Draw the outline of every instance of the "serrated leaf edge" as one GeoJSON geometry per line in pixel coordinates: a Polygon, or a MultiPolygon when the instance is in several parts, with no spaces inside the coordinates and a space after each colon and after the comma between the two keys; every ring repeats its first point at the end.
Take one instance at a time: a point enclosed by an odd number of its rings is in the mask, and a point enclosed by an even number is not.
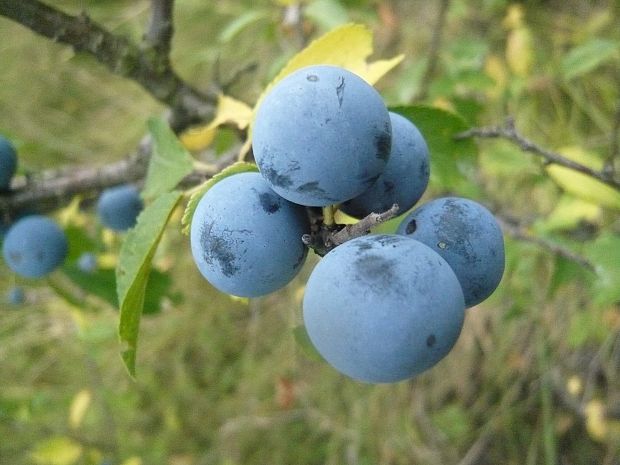
{"type": "Polygon", "coordinates": [[[233,175],[245,172],[260,172],[256,164],[248,162],[238,161],[228,166],[196,188],[191,194],[188,201],[181,220],[182,232],[185,235],[189,235],[189,232],[193,215],[200,200],[209,189],[223,179],[233,175]]]}

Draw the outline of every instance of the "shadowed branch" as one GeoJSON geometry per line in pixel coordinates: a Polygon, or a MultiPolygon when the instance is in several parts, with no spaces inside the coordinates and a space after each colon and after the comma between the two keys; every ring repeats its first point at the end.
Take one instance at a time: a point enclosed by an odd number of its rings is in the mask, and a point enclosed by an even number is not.
{"type": "Polygon", "coordinates": [[[37,0],[0,0],[0,14],[53,41],[71,46],[76,52],[89,55],[105,66],[113,73],[135,81],[155,98],[173,109],[176,117],[173,126],[177,129],[181,126],[186,126],[193,120],[211,118],[217,98],[215,91],[203,93],[182,80],[171,67],[168,57],[172,32],[172,1],[153,0],[153,10],[150,25],[145,37],[145,46],[141,47],[126,37],[114,34],[93,20],[86,14],[70,15],[37,0]]]}

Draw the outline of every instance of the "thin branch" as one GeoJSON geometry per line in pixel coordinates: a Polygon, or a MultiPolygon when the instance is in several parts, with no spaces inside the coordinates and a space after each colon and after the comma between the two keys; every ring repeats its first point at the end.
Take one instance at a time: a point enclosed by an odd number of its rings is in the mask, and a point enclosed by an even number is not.
{"type": "Polygon", "coordinates": [[[574,161],[558,153],[550,151],[539,146],[524,137],[516,130],[514,120],[508,117],[504,126],[496,126],[477,128],[473,128],[456,135],[456,139],[464,139],[474,137],[504,139],[512,142],[519,146],[523,151],[532,153],[542,158],[546,164],[554,164],[568,168],[584,174],[596,179],[617,190],[620,190],[620,182],[615,179],[612,174],[605,171],[598,171],[582,164],[574,161]]]}
{"type": "Polygon", "coordinates": [[[157,52],[161,57],[165,57],[168,61],[171,48],[171,42],[173,34],[173,10],[174,0],[151,0],[151,14],[149,24],[144,39],[146,44],[157,52]]]}
{"type": "Polygon", "coordinates": [[[610,147],[609,154],[604,166],[603,171],[607,176],[613,176],[615,172],[615,165],[616,161],[620,156],[620,99],[617,104],[611,131],[610,140],[610,147]]]}
{"type": "MultiPolygon", "coordinates": [[[[217,99],[215,92],[203,93],[182,80],[170,66],[169,60],[161,58],[161,53],[148,49],[143,49],[126,37],[115,35],[83,13],[76,16],[70,15],[37,0],[0,0],[0,14],[56,42],[69,45],[78,53],[88,54],[107,67],[111,72],[133,80],[139,84],[155,98],[175,110],[175,128],[188,125],[192,120],[208,118],[212,116],[217,99]]],[[[149,32],[157,44],[165,49],[169,46],[169,40],[172,30],[165,31],[165,27],[149,32]]],[[[157,8],[157,17],[167,17],[166,8],[172,6],[171,2],[162,2],[161,11],[157,8]]],[[[155,25],[161,26],[158,18],[155,25]]]]}
{"type": "MultiPolygon", "coordinates": [[[[65,204],[74,196],[79,194],[96,195],[106,188],[123,183],[138,182],[145,177],[152,147],[150,136],[145,136],[139,146],[136,152],[121,160],[102,166],[71,166],[56,170],[49,170],[30,177],[26,176],[14,180],[11,192],[0,194],[0,218],[14,218],[19,212],[32,210],[42,213],[54,210],[65,204]]],[[[235,150],[218,158],[218,162],[206,168],[197,169],[180,182],[180,186],[184,187],[197,185],[214,175],[226,166],[233,163],[238,156],[235,150]]]]}
{"type": "Polygon", "coordinates": [[[443,35],[445,28],[447,16],[447,12],[450,4],[450,0],[442,0],[439,7],[439,10],[436,22],[434,26],[429,49],[427,65],[420,84],[420,89],[417,96],[418,99],[422,100],[426,98],[428,94],[429,87],[436,72],[443,35]]]}
{"type": "Polygon", "coordinates": [[[474,465],[479,464],[487,451],[489,446],[493,439],[493,435],[491,430],[487,430],[481,434],[471,446],[464,456],[458,463],[458,465],[474,465]]]}
{"type": "Polygon", "coordinates": [[[136,151],[125,159],[103,166],[90,166],[68,167],[57,170],[44,171],[31,177],[22,177],[14,181],[10,192],[5,195],[0,196],[0,211],[4,215],[12,216],[18,212],[32,208],[41,212],[50,211],[67,202],[73,195],[85,193],[95,193],[113,185],[140,180],[146,173],[147,165],[151,150],[150,137],[145,137],[136,151]]]}
{"type": "Polygon", "coordinates": [[[560,245],[546,239],[534,235],[526,231],[524,227],[513,220],[505,218],[495,212],[495,216],[503,231],[515,239],[535,244],[548,251],[554,254],[562,257],[579,264],[591,271],[595,271],[594,266],[588,260],[572,251],[560,245]]]}
{"type": "Polygon", "coordinates": [[[335,247],[349,240],[368,234],[371,229],[393,218],[398,214],[399,207],[396,203],[391,208],[384,212],[380,213],[371,213],[356,223],[346,226],[337,232],[330,235],[330,241],[335,247]]]}
{"type": "Polygon", "coordinates": [[[320,209],[308,208],[310,219],[311,229],[311,233],[302,235],[302,242],[310,248],[312,248],[318,255],[323,256],[331,250],[349,240],[369,234],[371,229],[393,218],[398,214],[399,208],[395,203],[391,208],[384,212],[380,213],[371,213],[356,223],[348,225],[328,224],[324,221],[323,215],[319,213],[320,209]]]}

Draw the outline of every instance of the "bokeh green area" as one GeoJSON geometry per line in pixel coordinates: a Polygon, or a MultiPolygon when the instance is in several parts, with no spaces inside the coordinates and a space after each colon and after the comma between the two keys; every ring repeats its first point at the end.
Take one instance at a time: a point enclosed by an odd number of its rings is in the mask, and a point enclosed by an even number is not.
{"type": "MultiPolygon", "coordinates": [[[[71,234],[72,254],[67,265],[42,282],[19,279],[0,263],[0,294],[17,284],[26,290],[24,305],[0,304],[0,464],[113,465],[412,464],[619,464],[620,460],[620,231],[618,200],[571,173],[546,171],[540,160],[505,141],[478,141],[478,155],[439,166],[446,154],[436,154],[431,185],[423,201],[445,194],[469,195],[490,207],[518,237],[506,235],[507,267],[501,286],[489,300],[468,311],[463,332],[451,354],[435,368],[411,380],[392,385],[366,385],[344,378],[318,359],[293,329],[299,325],[304,282],[318,258],[311,256],[301,275],[279,293],[247,302],[218,293],[201,278],[190,257],[187,237],[180,234],[180,211],[175,215],[154,260],[155,270],[140,331],[136,381],[129,378],[120,359],[112,272],[122,237],[102,230],[84,198],[55,214],[71,234]],[[95,251],[102,269],[90,276],[75,269],[80,251],[95,251]]],[[[180,0],[176,2],[172,60],[183,77],[204,90],[212,83],[225,84],[228,94],[251,104],[287,59],[307,40],[349,20],[367,24],[374,32],[377,59],[405,53],[405,61],[377,84],[389,105],[424,104],[456,112],[471,126],[502,124],[504,116],[514,116],[518,130],[541,145],[600,169],[609,154],[620,91],[620,4],[612,1],[557,1],[451,0],[433,77],[424,78],[440,3],[409,0],[308,0],[301,24],[288,28],[284,22],[285,1],[180,0]]],[[[0,17],[0,132],[16,141],[22,174],[60,166],[109,163],[130,154],[145,133],[147,119],[165,110],[134,83],[115,76],[96,63],[0,17]]],[[[48,2],[72,14],[84,10],[112,30],[139,40],[148,17],[149,2],[122,0],[67,0],[48,2]]],[[[429,132],[433,131],[432,110],[418,112],[429,132]]]]}

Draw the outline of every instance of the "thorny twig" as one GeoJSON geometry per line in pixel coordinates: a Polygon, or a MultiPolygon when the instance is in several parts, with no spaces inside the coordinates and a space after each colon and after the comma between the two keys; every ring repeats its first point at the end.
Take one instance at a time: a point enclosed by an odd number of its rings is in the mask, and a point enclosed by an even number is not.
{"type": "Polygon", "coordinates": [[[560,245],[546,239],[539,237],[527,232],[525,228],[514,220],[505,218],[496,213],[495,216],[503,231],[515,239],[535,244],[548,251],[554,254],[562,257],[579,264],[591,271],[595,271],[594,266],[588,260],[572,251],[560,245]]]}
{"type": "Polygon", "coordinates": [[[615,189],[620,190],[620,182],[615,179],[612,174],[605,171],[606,170],[598,171],[570,159],[559,153],[545,149],[525,138],[516,130],[515,123],[513,118],[507,118],[504,126],[494,126],[478,128],[473,128],[456,135],[456,139],[464,139],[473,137],[486,138],[495,138],[508,140],[516,144],[524,151],[529,152],[542,157],[546,164],[554,164],[568,168],[587,175],[602,182],[615,189]]]}
{"type": "Polygon", "coordinates": [[[448,8],[449,10],[450,0],[442,0],[440,5],[436,22],[434,26],[429,49],[427,64],[424,74],[421,80],[420,88],[417,97],[418,99],[422,100],[426,98],[428,94],[429,87],[436,71],[439,58],[439,52],[440,50],[446,23],[448,8]]]}

